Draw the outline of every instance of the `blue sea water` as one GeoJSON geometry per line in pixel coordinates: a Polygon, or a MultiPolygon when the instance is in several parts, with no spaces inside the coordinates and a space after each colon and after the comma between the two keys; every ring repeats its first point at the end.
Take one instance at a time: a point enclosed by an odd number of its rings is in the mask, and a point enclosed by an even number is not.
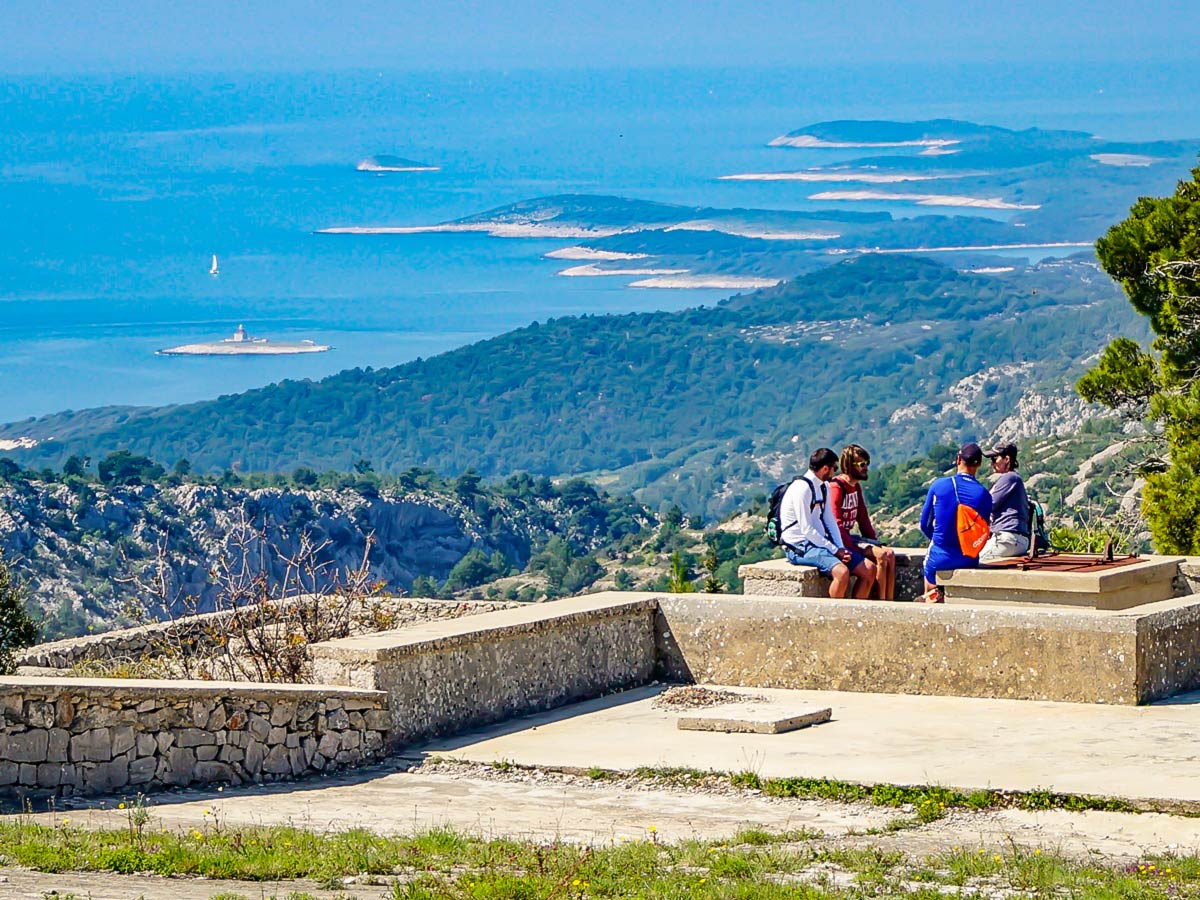
{"type": "MultiPolygon", "coordinates": [[[[566,263],[541,256],[571,241],[498,239],[476,234],[333,236],[312,233],[330,225],[427,225],[548,193],[603,193],[693,205],[810,209],[811,184],[717,181],[719,174],[798,167],[837,159],[840,152],[768,149],[770,138],[814,121],[845,118],[908,119],[950,117],[1006,126],[1080,129],[1115,139],[1145,140],[1200,137],[1200,85],[1185,66],[1064,65],[1035,67],[894,67],[451,73],[351,72],[334,74],[150,76],[0,79],[0,421],[103,404],[157,404],[197,400],[290,378],[318,378],[348,367],[393,365],[557,315],[679,308],[717,301],[729,291],[629,290],[626,278],[555,278],[566,263]],[[226,336],[241,322],[252,333],[283,340],[310,339],[336,347],[331,353],[269,358],[187,358],[155,356],[158,348],[226,336]],[[377,175],[355,171],[358,160],[383,152],[429,162],[442,171],[377,175]],[[207,274],[213,253],[220,257],[221,276],[207,274]]],[[[847,209],[885,208],[900,216],[929,211],[896,205],[842,204],[847,209]]]]}

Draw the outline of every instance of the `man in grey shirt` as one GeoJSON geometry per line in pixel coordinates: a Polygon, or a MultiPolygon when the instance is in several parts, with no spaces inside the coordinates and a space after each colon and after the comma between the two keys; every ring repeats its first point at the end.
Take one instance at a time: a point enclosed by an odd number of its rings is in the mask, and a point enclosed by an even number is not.
{"type": "Polygon", "coordinates": [[[1030,544],[1030,524],[1027,493],[1022,479],[1016,471],[1018,464],[1016,444],[1002,443],[983,454],[991,460],[994,475],[998,475],[990,491],[993,502],[991,521],[991,535],[981,552],[979,558],[980,562],[996,559],[1024,556],[1028,551],[1030,544]]]}

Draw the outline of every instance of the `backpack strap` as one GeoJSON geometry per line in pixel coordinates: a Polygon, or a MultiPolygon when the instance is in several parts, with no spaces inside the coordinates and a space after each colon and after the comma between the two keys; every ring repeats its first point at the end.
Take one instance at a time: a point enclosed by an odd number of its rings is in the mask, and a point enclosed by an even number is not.
{"type": "Polygon", "coordinates": [[[821,482],[821,493],[819,501],[817,498],[816,488],[810,480],[805,476],[800,476],[808,486],[813,499],[810,505],[810,514],[817,506],[821,506],[821,513],[820,520],[827,539],[836,546],[837,542],[833,537],[824,518],[824,514],[827,506],[828,496],[828,490],[825,482],[821,482]]]}

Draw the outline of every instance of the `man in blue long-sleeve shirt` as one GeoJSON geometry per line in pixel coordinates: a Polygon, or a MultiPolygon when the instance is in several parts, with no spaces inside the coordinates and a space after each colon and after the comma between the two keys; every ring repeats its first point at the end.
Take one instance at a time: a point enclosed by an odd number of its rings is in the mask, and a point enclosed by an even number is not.
{"type": "Polygon", "coordinates": [[[963,444],[956,458],[957,472],[953,475],[935,480],[929,489],[922,512],[920,526],[922,532],[932,541],[923,566],[927,601],[937,602],[936,571],[978,566],[978,559],[965,555],[960,546],[957,524],[957,511],[960,503],[976,510],[985,522],[989,520],[992,510],[991,494],[976,479],[975,475],[983,460],[982,450],[976,442],[963,444]]]}

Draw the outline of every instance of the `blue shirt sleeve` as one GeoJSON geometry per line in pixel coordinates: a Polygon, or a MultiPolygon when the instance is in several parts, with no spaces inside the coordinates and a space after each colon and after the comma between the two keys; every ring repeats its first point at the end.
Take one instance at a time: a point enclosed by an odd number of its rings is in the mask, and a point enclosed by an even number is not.
{"type": "Polygon", "coordinates": [[[934,532],[933,523],[934,503],[935,489],[936,481],[930,487],[927,493],[922,511],[920,522],[920,529],[927,538],[932,539],[934,532]]]}

